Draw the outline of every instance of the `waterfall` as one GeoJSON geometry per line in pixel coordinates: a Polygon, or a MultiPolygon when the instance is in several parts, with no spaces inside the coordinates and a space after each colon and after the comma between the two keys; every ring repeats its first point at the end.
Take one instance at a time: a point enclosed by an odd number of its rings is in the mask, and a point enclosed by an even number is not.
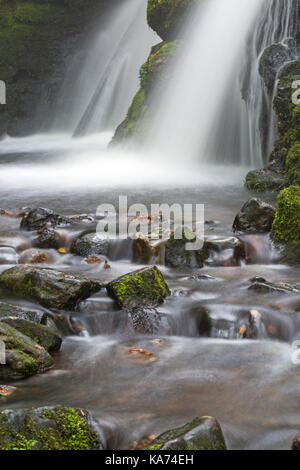
{"type": "Polygon", "coordinates": [[[145,60],[152,45],[159,41],[156,34],[146,24],[146,10],[147,0],[124,0],[105,25],[101,25],[100,31],[96,31],[69,64],[66,76],[58,100],[61,104],[60,111],[53,124],[54,130],[67,131],[77,136],[86,135],[116,128],[121,116],[125,115],[133,96],[138,88],[138,72],[141,65],[145,60]]]}
{"type": "MultiPolygon", "coordinates": [[[[268,113],[271,117],[271,99],[267,97],[264,85],[258,71],[259,59],[264,49],[275,42],[282,42],[292,34],[292,24],[293,0],[207,0],[202,3],[189,20],[189,24],[184,25],[185,33],[179,57],[174,66],[173,79],[163,97],[157,97],[154,122],[150,131],[148,145],[152,147],[153,152],[181,161],[196,161],[215,163],[231,163],[252,166],[259,166],[263,164],[264,155],[261,134],[261,122],[264,106],[268,106],[268,113]]],[[[273,120],[269,117],[268,127],[274,127],[273,120]]]]}

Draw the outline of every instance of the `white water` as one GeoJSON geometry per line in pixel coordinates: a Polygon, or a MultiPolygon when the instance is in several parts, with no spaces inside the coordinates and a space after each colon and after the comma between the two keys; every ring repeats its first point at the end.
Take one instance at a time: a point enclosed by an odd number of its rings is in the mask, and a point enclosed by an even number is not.
{"type": "Polygon", "coordinates": [[[140,66],[146,59],[152,46],[161,40],[146,24],[146,8],[147,0],[126,0],[118,9],[114,10],[106,25],[100,25],[100,31],[96,31],[84,46],[85,59],[82,64],[81,57],[83,51],[79,51],[69,65],[66,76],[60,95],[59,100],[63,105],[55,119],[53,126],[55,131],[62,130],[81,135],[89,134],[115,128],[126,113],[132,99],[138,88],[139,79],[138,74],[140,66]]]}
{"type": "MultiPolygon", "coordinates": [[[[182,48],[182,52],[175,66],[173,81],[168,84],[168,90],[163,97],[158,99],[155,121],[148,141],[155,153],[159,152],[163,155],[169,155],[172,159],[190,162],[192,160],[224,163],[228,162],[254,166],[263,165],[260,134],[260,120],[264,96],[264,87],[258,73],[259,57],[264,48],[276,41],[281,41],[289,36],[290,18],[292,9],[290,0],[225,0],[206,0],[185,26],[185,43],[182,48]],[[242,87],[247,97],[246,102],[242,98],[242,87]]],[[[272,107],[269,102],[269,114],[272,107]]]]}

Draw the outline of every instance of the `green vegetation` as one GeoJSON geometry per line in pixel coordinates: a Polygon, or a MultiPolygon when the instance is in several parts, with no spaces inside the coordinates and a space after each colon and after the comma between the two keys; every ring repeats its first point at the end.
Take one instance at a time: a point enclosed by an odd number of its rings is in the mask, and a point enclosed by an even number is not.
{"type": "Polygon", "coordinates": [[[275,219],[273,223],[271,234],[272,237],[275,241],[284,243],[295,246],[300,245],[300,186],[294,185],[285,189],[279,194],[275,219]]]}

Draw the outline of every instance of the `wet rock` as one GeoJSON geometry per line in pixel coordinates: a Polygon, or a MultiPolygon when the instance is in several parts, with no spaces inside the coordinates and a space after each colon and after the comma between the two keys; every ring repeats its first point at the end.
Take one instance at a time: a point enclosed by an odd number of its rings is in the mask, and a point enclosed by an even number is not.
{"type": "Polygon", "coordinates": [[[96,215],[92,214],[81,214],[77,215],[74,215],[69,217],[71,220],[77,223],[87,224],[91,224],[96,222],[96,215]]]}
{"type": "Polygon", "coordinates": [[[45,263],[50,264],[54,262],[54,258],[52,254],[46,251],[44,251],[32,248],[32,249],[27,250],[22,253],[19,258],[19,264],[43,264],[45,263]]]}
{"type": "Polygon", "coordinates": [[[259,279],[255,278],[252,280],[252,284],[249,288],[249,290],[264,294],[265,293],[279,293],[283,294],[290,293],[300,293],[300,284],[294,283],[290,283],[282,282],[276,283],[268,282],[263,279],[259,279]]]}
{"type": "Polygon", "coordinates": [[[300,431],[295,437],[292,444],[292,450],[295,451],[300,451],[300,431]]]}
{"type": "Polygon", "coordinates": [[[201,274],[195,273],[197,274],[193,274],[184,279],[195,282],[204,281],[217,281],[217,278],[214,277],[210,275],[206,274],[201,274]]]}
{"type": "Polygon", "coordinates": [[[18,262],[18,256],[16,252],[13,248],[5,247],[1,247],[0,250],[0,264],[17,264],[18,262]]]}
{"type": "Polygon", "coordinates": [[[43,347],[50,352],[54,352],[59,351],[62,341],[62,337],[53,320],[49,315],[50,314],[40,311],[32,311],[16,305],[9,304],[4,302],[0,302],[0,321],[9,324],[22,333],[28,336],[43,347]]]}
{"type": "Polygon", "coordinates": [[[277,74],[280,69],[286,62],[291,60],[293,56],[291,49],[283,45],[278,43],[279,44],[274,44],[265,49],[260,59],[259,64],[259,72],[264,80],[265,84],[270,95],[272,94],[277,76],[277,74]]]}
{"type": "Polygon", "coordinates": [[[183,229],[180,229],[181,233],[181,238],[177,240],[175,234],[172,235],[165,245],[165,262],[166,266],[175,268],[186,267],[199,268],[203,267],[204,259],[205,257],[202,249],[192,250],[190,251],[186,249],[186,243],[196,242],[196,234],[190,230],[183,231],[183,229]]]}
{"type": "Polygon", "coordinates": [[[133,261],[138,262],[145,264],[152,263],[164,264],[165,260],[165,244],[163,240],[152,240],[147,238],[140,235],[135,238],[133,246],[133,261]]]}
{"type": "Polygon", "coordinates": [[[14,293],[15,295],[37,301],[42,305],[48,308],[55,309],[74,310],[78,302],[87,298],[98,291],[102,288],[102,284],[96,281],[92,281],[76,274],[62,272],[54,269],[25,266],[20,265],[3,272],[0,276],[0,286],[14,293]]]}
{"type": "Polygon", "coordinates": [[[170,295],[169,289],[159,269],[155,266],[144,268],[122,276],[114,280],[107,285],[107,292],[117,303],[119,307],[126,308],[140,306],[154,307],[163,302],[166,297],[170,295]]]}
{"type": "Polygon", "coordinates": [[[97,426],[88,412],[78,408],[58,407],[50,407],[31,409],[5,410],[0,412],[0,450],[11,450],[15,449],[22,450],[103,450],[105,445],[101,440],[97,426]]]}
{"type": "Polygon", "coordinates": [[[147,450],[226,450],[226,445],[220,425],[216,419],[211,417],[205,417],[199,418],[197,417],[192,421],[181,427],[171,430],[165,432],[152,441],[146,449],[147,450]]]}
{"type": "Polygon", "coordinates": [[[239,238],[235,237],[229,237],[227,238],[214,238],[205,240],[204,245],[202,250],[203,256],[206,264],[213,266],[239,266],[242,260],[245,260],[246,255],[245,251],[245,247],[243,243],[239,238]]]}
{"type": "Polygon", "coordinates": [[[250,198],[244,205],[236,217],[233,224],[233,229],[235,232],[256,233],[266,233],[271,231],[272,226],[275,216],[275,209],[270,205],[256,198],[250,198]]]}
{"type": "Polygon", "coordinates": [[[137,333],[142,334],[153,334],[157,333],[160,327],[161,321],[161,315],[156,308],[134,307],[136,308],[128,309],[129,318],[132,329],[137,333]]]}
{"type": "Polygon", "coordinates": [[[253,191],[259,192],[272,191],[279,191],[283,189],[285,185],[285,178],[284,174],[282,170],[277,171],[268,169],[257,169],[259,170],[250,171],[247,175],[245,181],[245,185],[248,190],[253,191]]]}
{"type": "Polygon", "coordinates": [[[191,317],[195,320],[197,330],[200,336],[210,336],[211,331],[212,327],[212,322],[209,314],[209,310],[205,307],[200,305],[195,305],[192,309],[190,313],[191,317]]]}
{"type": "Polygon", "coordinates": [[[46,226],[55,227],[67,227],[71,225],[72,221],[67,217],[56,214],[51,210],[46,208],[37,208],[32,210],[28,213],[22,218],[20,228],[27,231],[34,231],[39,230],[46,226]]]}
{"type": "Polygon", "coordinates": [[[34,246],[38,248],[50,249],[54,249],[58,250],[59,248],[64,247],[66,243],[64,237],[58,232],[55,229],[47,227],[44,227],[37,232],[37,236],[33,241],[34,246]]]}
{"type": "Polygon", "coordinates": [[[2,365],[0,363],[0,379],[11,380],[23,378],[43,372],[53,365],[53,359],[45,349],[30,338],[4,322],[0,322],[0,339],[5,345],[5,357],[6,363],[2,365]]]}
{"type": "Polygon", "coordinates": [[[90,255],[100,255],[107,256],[109,252],[110,244],[109,238],[104,234],[100,234],[93,232],[85,232],[74,240],[71,247],[71,251],[72,253],[86,258],[90,255]]]}

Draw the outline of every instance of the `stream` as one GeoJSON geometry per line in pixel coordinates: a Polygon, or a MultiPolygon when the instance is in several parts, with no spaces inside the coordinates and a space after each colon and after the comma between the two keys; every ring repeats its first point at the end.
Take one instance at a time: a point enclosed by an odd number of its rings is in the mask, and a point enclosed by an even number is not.
{"type": "MultiPolygon", "coordinates": [[[[14,383],[18,390],[1,404],[1,409],[61,404],[87,408],[107,431],[109,448],[120,449],[134,448],[133,443],[189,421],[196,416],[211,415],[219,419],[229,449],[289,449],[293,438],[300,426],[299,413],[299,366],[293,365],[291,343],[300,337],[300,314],[294,313],[300,294],[260,294],[248,290],[250,279],[259,276],[275,282],[299,281],[299,269],[278,263],[278,255],[267,235],[241,236],[251,254],[251,262],[235,267],[206,266],[202,269],[175,269],[159,266],[172,292],[160,308],[164,320],[158,334],[145,336],[133,334],[128,326],[127,315],[117,310],[113,303],[102,291],[82,303],[72,317],[82,328],[81,336],[67,335],[64,339],[61,351],[55,355],[55,366],[46,373],[14,383]],[[264,320],[265,329],[259,332],[257,339],[242,339],[240,332],[249,315],[249,311],[258,311],[264,320]],[[207,307],[213,324],[209,337],[199,337],[195,310],[207,307]],[[126,349],[133,346],[153,352],[155,360],[149,362],[137,361],[126,355],[126,349]]],[[[6,138],[1,142],[0,159],[0,198],[2,207],[10,211],[21,207],[47,207],[66,215],[95,213],[98,205],[104,202],[117,205],[119,194],[127,195],[129,203],[205,203],[205,234],[209,237],[232,237],[232,223],[237,212],[250,195],[241,184],[248,168],[198,166],[197,176],[193,168],[169,167],[168,184],[160,182],[160,171],[165,175],[166,168],[162,168],[157,161],[142,159],[140,154],[124,155],[119,151],[111,153],[109,160],[105,149],[110,135],[105,133],[75,140],[62,135],[36,136],[16,139],[6,138]],[[173,186],[179,173],[184,171],[184,183],[173,186]]],[[[142,267],[133,262],[128,244],[120,239],[109,259],[110,269],[105,271],[101,265],[88,265],[78,256],[46,250],[53,261],[48,265],[66,271],[78,272],[94,279],[108,280],[142,267]]],[[[22,250],[30,247],[30,234],[19,230],[20,219],[0,216],[0,272],[21,261],[22,250]],[[12,259],[9,246],[19,247],[18,259],[12,259]]],[[[1,292],[1,300],[20,303],[20,299],[14,299],[1,292]]],[[[271,202],[275,202],[275,195],[264,195],[271,202]]],[[[23,301],[24,305],[34,308],[39,306],[23,301]]]]}

